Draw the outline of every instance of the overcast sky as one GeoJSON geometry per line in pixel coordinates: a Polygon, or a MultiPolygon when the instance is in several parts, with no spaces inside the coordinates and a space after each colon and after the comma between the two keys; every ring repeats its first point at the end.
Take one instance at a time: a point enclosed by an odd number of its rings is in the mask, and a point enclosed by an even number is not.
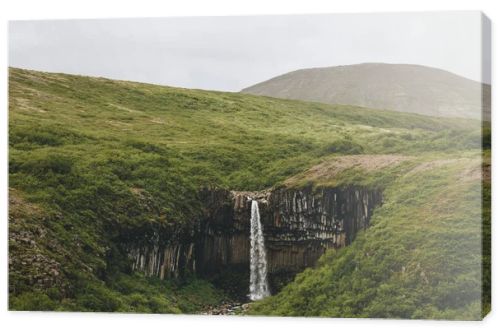
{"type": "MultiPolygon", "coordinates": [[[[290,16],[209,17],[87,20],[12,21],[9,26],[9,65],[13,67],[105,77],[183,87],[230,91],[237,91],[254,84],[296,69],[373,62],[420,64],[444,69],[481,82],[481,29],[480,14],[472,12],[435,12],[431,13],[310,15],[290,16]]],[[[491,82],[488,75],[482,81],[491,82]]]]}

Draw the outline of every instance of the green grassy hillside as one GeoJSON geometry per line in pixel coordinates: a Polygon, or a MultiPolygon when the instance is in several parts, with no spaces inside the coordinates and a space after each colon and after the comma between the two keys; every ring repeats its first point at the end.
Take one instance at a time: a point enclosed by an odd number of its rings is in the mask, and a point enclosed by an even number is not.
{"type": "Polygon", "coordinates": [[[315,186],[357,182],[368,184],[386,184],[384,203],[373,215],[370,228],[359,234],[351,245],[339,251],[329,250],[321,259],[316,268],[307,270],[296,277],[295,281],[284,288],[279,294],[252,305],[251,314],[299,316],[411,318],[464,319],[478,319],[490,309],[488,256],[481,258],[481,223],[484,218],[485,227],[484,242],[489,245],[489,211],[482,216],[481,198],[483,189],[486,205],[490,201],[488,179],[482,187],[481,176],[482,167],[488,173],[489,165],[482,166],[481,158],[473,153],[439,159],[435,156],[414,158],[388,170],[374,172],[349,170],[331,178],[319,178],[314,180],[315,186]],[[483,278],[481,264],[483,260],[486,269],[483,278]]]}
{"type": "MultiPolygon", "coordinates": [[[[152,229],[170,232],[193,223],[202,212],[197,190],[208,185],[243,190],[257,190],[277,185],[319,163],[343,155],[403,154],[412,158],[404,166],[423,160],[455,159],[478,160],[481,136],[480,123],[473,120],[445,119],[347,106],[336,106],[228,93],[191,90],[95,78],[9,69],[9,184],[10,188],[9,233],[10,260],[9,273],[10,308],[15,309],[49,309],[114,311],[193,312],[224,297],[207,282],[193,279],[171,282],[144,278],[128,272],[129,265],[119,245],[122,235],[143,233],[152,229]]],[[[419,205],[433,202],[438,190],[444,191],[449,175],[439,169],[439,175],[416,173],[422,182],[430,182],[444,175],[446,180],[428,185],[430,195],[411,201],[409,186],[419,186],[419,178],[408,177],[409,182],[393,177],[398,170],[384,169],[371,176],[349,168],[341,177],[352,182],[378,182],[387,188],[388,204],[398,200],[397,191],[405,192],[408,201],[398,206],[384,205],[374,217],[374,231],[385,227],[387,240],[395,232],[394,238],[385,243],[377,261],[389,260],[392,253],[400,253],[399,248],[391,249],[398,240],[413,240],[425,232],[406,233],[404,229],[395,229],[413,212],[420,212],[419,205]]],[[[377,292],[385,287],[379,285],[392,277],[388,272],[369,283],[364,282],[372,272],[354,269],[348,259],[364,240],[376,241],[367,231],[356,245],[337,254],[328,254],[322,261],[324,274],[316,276],[325,284],[315,284],[318,288],[341,283],[332,273],[359,285],[349,293],[359,297],[365,287],[377,292]]],[[[300,304],[301,282],[314,271],[307,271],[285,291],[254,308],[255,312],[273,313],[288,314],[291,299],[298,303],[294,314],[319,314],[323,304],[304,299],[304,304],[300,304]]],[[[352,313],[340,313],[333,307],[326,310],[331,315],[372,315],[363,303],[352,302],[352,313]]],[[[440,250],[431,232],[430,242],[438,248],[413,246],[427,258],[440,250]]],[[[442,312],[464,315],[464,305],[444,303],[442,312]]],[[[461,281],[451,281],[449,287],[440,285],[440,289],[450,292],[462,288],[461,281]]],[[[443,229],[446,225],[432,224],[434,212],[428,211],[429,228],[443,229]]],[[[401,297],[408,286],[401,284],[393,293],[401,297]]],[[[401,255],[396,266],[412,260],[401,255]]],[[[311,299],[322,291],[310,290],[311,299]]],[[[462,211],[456,209],[455,220],[459,220],[462,211]]],[[[466,217],[477,219],[474,209],[466,217]]],[[[457,171],[466,162],[452,165],[457,171]]],[[[386,310],[378,314],[399,315],[386,310]]],[[[410,307],[417,307],[422,300],[416,300],[410,307]]],[[[469,187],[458,179],[461,187],[469,187]]]]}

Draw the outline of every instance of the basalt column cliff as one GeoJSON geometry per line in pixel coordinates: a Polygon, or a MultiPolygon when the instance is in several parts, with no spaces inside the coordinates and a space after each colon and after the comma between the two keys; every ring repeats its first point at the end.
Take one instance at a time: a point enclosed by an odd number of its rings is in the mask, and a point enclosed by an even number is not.
{"type": "Polygon", "coordinates": [[[209,277],[227,270],[237,270],[248,272],[250,261],[250,223],[252,198],[259,202],[260,214],[267,252],[267,269],[270,277],[272,290],[278,290],[277,277],[290,277],[307,267],[313,266],[326,249],[343,247],[353,241],[358,231],[367,227],[374,208],[382,203],[381,191],[359,186],[314,189],[309,187],[299,189],[279,188],[262,192],[241,192],[221,190],[204,190],[199,194],[205,205],[205,215],[191,230],[167,235],[158,235],[128,246],[130,256],[133,262],[133,269],[161,277],[176,277],[187,272],[195,273],[200,276],[209,277]]]}

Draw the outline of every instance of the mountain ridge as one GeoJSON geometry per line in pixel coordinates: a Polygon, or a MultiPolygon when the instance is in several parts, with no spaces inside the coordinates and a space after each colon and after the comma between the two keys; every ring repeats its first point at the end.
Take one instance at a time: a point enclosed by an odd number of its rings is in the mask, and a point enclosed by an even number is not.
{"type": "Polygon", "coordinates": [[[356,105],[370,108],[415,113],[431,116],[472,118],[490,121],[491,105],[490,101],[491,85],[466,78],[445,70],[422,65],[408,64],[364,63],[361,64],[347,65],[301,69],[286,73],[248,87],[240,92],[249,94],[332,104],[356,105]]]}

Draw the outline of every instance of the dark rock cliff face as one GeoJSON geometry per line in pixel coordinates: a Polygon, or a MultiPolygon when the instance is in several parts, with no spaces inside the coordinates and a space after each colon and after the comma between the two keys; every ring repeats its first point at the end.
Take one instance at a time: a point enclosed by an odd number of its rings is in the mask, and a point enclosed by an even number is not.
{"type": "Polygon", "coordinates": [[[327,248],[338,248],[348,245],[355,237],[358,231],[368,227],[370,217],[374,208],[382,202],[381,192],[359,187],[347,187],[345,188],[337,188],[321,189],[315,192],[310,189],[294,190],[282,189],[272,192],[269,200],[268,211],[263,222],[265,230],[268,252],[268,260],[269,272],[284,270],[298,271],[315,264],[316,260],[322,255],[327,248]]]}
{"type": "Polygon", "coordinates": [[[182,231],[173,235],[154,235],[146,240],[129,246],[129,255],[133,262],[132,269],[163,278],[181,276],[186,273],[193,273],[205,277],[212,277],[226,270],[234,269],[248,273],[250,246],[249,236],[250,230],[251,198],[258,200],[267,250],[268,270],[273,290],[279,289],[279,283],[274,284],[274,277],[291,276],[307,267],[313,266],[326,249],[344,247],[353,241],[358,231],[367,227],[374,208],[382,203],[381,191],[358,186],[346,187],[315,189],[310,188],[296,189],[280,188],[265,192],[231,192],[224,190],[204,190],[200,194],[205,209],[203,217],[188,231],[182,231]]]}

